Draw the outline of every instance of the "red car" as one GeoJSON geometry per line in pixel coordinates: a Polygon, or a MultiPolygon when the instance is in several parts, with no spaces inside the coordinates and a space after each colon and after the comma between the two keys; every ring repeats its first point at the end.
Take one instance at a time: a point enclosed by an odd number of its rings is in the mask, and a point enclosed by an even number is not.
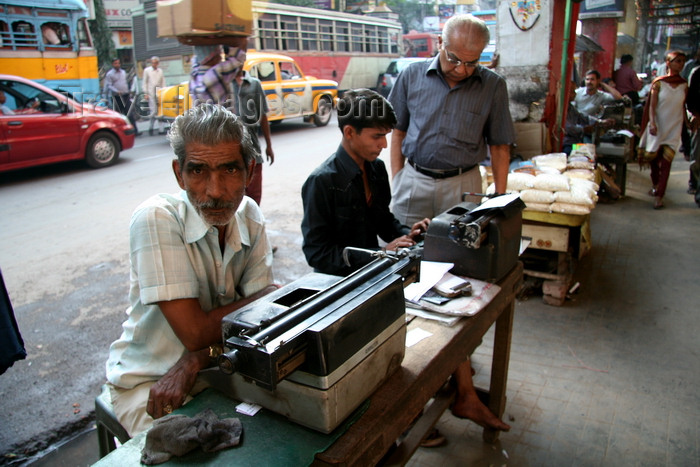
{"type": "Polygon", "coordinates": [[[90,167],[97,168],[108,166],[115,163],[121,151],[133,147],[136,130],[124,116],[117,112],[92,104],[82,104],[60,93],[35,82],[16,76],[0,74],[0,172],[63,161],[84,159],[90,167]]]}

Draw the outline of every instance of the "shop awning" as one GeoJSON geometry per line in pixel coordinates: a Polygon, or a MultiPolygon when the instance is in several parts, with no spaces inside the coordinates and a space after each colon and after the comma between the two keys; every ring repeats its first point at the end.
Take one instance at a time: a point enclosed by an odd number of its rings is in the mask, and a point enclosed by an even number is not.
{"type": "Polygon", "coordinates": [[[575,52],[600,52],[605,51],[596,41],[585,35],[579,34],[576,41],[575,46],[575,52]]]}
{"type": "Polygon", "coordinates": [[[637,40],[633,37],[627,34],[618,31],[617,36],[617,44],[620,45],[635,45],[637,40]]]}

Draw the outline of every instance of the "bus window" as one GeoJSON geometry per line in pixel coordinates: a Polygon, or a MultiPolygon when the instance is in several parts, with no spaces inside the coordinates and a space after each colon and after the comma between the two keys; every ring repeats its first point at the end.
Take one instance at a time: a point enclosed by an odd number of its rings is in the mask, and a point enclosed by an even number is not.
{"type": "Polygon", "coordinates": [[[80,49],[81,48],[92,48],[93,44],[87,23],[87,19],[81,18],[77,25],[77,36],[80,49]]]}
{"type": "Polygon", "coordinates": [[[277,31],[275,18],[271,15],[264,13],[259,20],[258,33],[261,43],[261,49],[269,49],[276,50],[276,31],[277,31]]]}
{"type": "Polygon", "coordinates": [[[362,39],[363,35],[362,30],[362,24],[351,24],[351,39],[352,43],[351,46],[353,52],[363,52],[363,46],[362,39]]]}
{"type": "Polygon", "coordinates": [[[296,18],[292,17],[281,17],[280,21],[281,25],[282,50],[286,51],[291,50],[300,50],[298,42],[298,36],[299,32],[297,26],[296,18]]]}
{"type": "Polygon", "coordinates": [[[342,52],[350,52],[348,34],[349,30],[347,22],[336,22],[336,33],[337,51],[342,52]]]}
{"type": "Polygon", "coordinates": [[[327,20],[319,20],[320,26],[320,32],[321,50],[326,51],[333,51],[333,25],[331,21],[327,20]]]}
{"type": "Polygon", "coordinates": [[[42,36],[44,44],[50,48],[58,46],[64,48],[70,45],[70,36],[68,32],[68,26],[64,24],[56,22],[48,22],[41,25],[42,36]]]}
{"type": "Polygon", "coordinates": [[[315,18],[301,18],[302,44],[302,50],[314,51],[318,50],[318,46],[316,40],[318,36],[317,27],[315,18]]]}
{"type": "Polygon", "coordinates": [[[24,21],[14,21],[12,24],[15,45],[19,47],[31,47],[38,48],[38,40],[37,35],[34,30],[34,26],[28,22],[24,21]]]}
{"type": "Polygon", "coordinates": [[[378,40],[377,39],[377,30],[376,26],[371,26],[367,25],[369,26],[365,26],[365,39],[366,37],[365,46],[365,52],[369,52],[374,53],[378,52],[377,45],[378,40]]]}
{"type": "Polygon", "coordinates": [[[10,35],[8,26],[6,22],[4,21],[0,21],[0,47],[9,47],[10,45],[10,35]]]}

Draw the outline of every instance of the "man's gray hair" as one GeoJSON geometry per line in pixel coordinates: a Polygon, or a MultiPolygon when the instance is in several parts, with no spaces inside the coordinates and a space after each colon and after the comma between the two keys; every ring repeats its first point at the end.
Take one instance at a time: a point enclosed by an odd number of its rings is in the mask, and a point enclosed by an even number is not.
{"type": "Polygon", "coordinates": [[[257,154],[250,135],[243,122],[233,113],[222,106],[209,103],[204,103],[189,110],[177,117],[170,130],[167,137],[174,152],[178,159],[181,168],[185,167],[186,147],[188,143],[196,143],[213,146],[223,143],[239,143],[241,154],[246,168],[257,154]]]}
{"type": "Polygon", "coordinates": [[[149,59],[152,61],[154,60],[160,62],[159,57],[157,56],[153,56],[149,59]]]}
{"type": "Polygon", "coordinates": [[[442,33],[442,40],[445,45],[449,45],[449,39],[455,31],[462,30],[468,30],[473,28],[480,34],[484,41],[484,48],[489,42],[490,38],[490,34],[485,22],[482,20],[470,14],[459,14],[448,19],[444,26],[442,33]]]}

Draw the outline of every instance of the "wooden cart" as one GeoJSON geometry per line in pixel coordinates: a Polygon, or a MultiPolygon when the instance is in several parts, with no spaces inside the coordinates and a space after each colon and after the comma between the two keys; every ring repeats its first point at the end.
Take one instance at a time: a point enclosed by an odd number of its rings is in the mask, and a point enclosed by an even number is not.
{"type": "Polygon", "coordinates": [[[583,215],[552,213],[524,210],[523,217],[522,236],[531,238],[531,242],[523,256],[525,264],[524,275],[544,279],[542,287],[544,302],[551,305],[562,306],[572,282],[576,262],[586,254],[591,248],[590,214],[583,215]]]}

